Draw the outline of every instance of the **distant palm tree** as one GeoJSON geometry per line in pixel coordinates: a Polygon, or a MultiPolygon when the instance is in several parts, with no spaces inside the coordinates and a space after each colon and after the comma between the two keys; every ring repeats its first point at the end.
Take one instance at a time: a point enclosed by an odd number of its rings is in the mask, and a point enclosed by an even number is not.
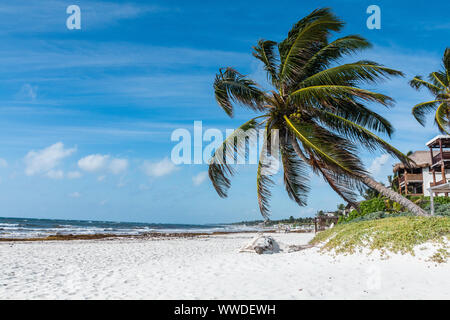
{"type": "Polygon", "coordinates": [[[412,112],[417,121],[421,124],[425,126],[425,116],[430,112],[435,111],[435,122],[442,133],[448,133],[450,116],[450,48],[446,48],[443,59],[443,70],[433,72],[428,75],[428,81],[423,80],[422,76],[416,76],[410,81],[410,85],[414,88],[418,90],[424,87],[434,96],[434,100],[421,103],[413,107],[412,112]]]}
{"type": "MultiPolygon", "coordinates": [[[[294,25],[286,39],[279,43],[260,39],[252,54],[263,63],[269,81],[273,87],[274,91],[265,91],[256,83],[232,68],[222,68],[216,76],[214,87],[216,101],[229,116],[233,116],[233,103],[263,114],[246,122],[227,139],[215,152],[209,165],[209,176],[219,196],[226,197],[234,167],[227,163],[224,156],[227,152],[245,156],[246,148],[243,137],[249,129],[265,128],[264,143],[271,144],[271,129],[278,129],[280,140],[279,147],[286,191],[291,199],[301,206],[306,206],[306,195],[309,190],[307,167],[320,176],[347,202],[356,205],[356,194],[353,190],[363,188],[363,184],[374,189],[418,215],[427,215],[425,211],[407,199],[377,182],[369,176],[357,154],[357,147],[363,147],[371,151],[384,150],[407,164],[409,158],[369,130],[390,135],[394,129],[387,120],[365,106],[363,102],[374,102],[387,106],[394,102],[391,98],[382,94],[359,88],[359,83],[373,83],[391,76],[398,76],[403,74],[371,61],[361,61],[329,67],[343,56],[370,47],[369,42],[357,35],[346,36],[329,42],[330,32],[341,30],[344,24],[327,9],[317,9],[294,25]],[[227,149],[226,144],[236,140],[232,147],[227,149]]],[[[265,173],[268,155],[262,150],[257,171],[257,194],[261,214],[267,218],[270,212],[269,208],[270,188],[273,183],[270,174],[265,173]]]]}
{"type": "MultiPolygon", "coordinates": [[[[388,182],[391,189],[397,192],[399,191],[398,180],[398,175],[392,176],[393,175],[389,175],[388,178],[388,182]]],[[[408,154],[409,156],[409,153],[408,154]]]]}

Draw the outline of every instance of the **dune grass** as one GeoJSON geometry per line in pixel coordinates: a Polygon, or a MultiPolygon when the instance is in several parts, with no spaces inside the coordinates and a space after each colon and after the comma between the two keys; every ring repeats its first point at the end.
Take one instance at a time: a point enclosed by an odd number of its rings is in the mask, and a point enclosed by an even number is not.
{"type": "Polygon", "coordinates": [[[378,249],[382,255],[387,255],[388,252],[399,253],[403,254],[408,253],[414,255],[414,248],[419,245],[429,242],[434,242],[440,247],[430,259],[437,262],[445,262],[450,257],[448,243],[450,236],[450,217],[416,217],[404,216],[344,224],[340,224],[335,227],[319,233],[309,242],[314,245],[322,244],[321,250],[326,251],[333,251],[338,254],[350,254],[367,249],[371,252],[378,249]]]}

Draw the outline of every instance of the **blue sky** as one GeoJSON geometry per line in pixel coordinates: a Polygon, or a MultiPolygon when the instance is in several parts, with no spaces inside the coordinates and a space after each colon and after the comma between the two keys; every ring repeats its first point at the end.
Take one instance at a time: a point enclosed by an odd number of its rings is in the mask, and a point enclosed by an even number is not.
{"type": "MultiPolygon", "coordinates": [[[[261,38],[281,41],[295,22],[317,7],[330,7],[348,23],[341,35],[360,33],[374,44],[373,48],[348,60],[371,59],[405,72],[407,76],[384,83],[375,89],[394,97],[397,105],[391,110],[374,107],[398,128],[391,142],[403,151],[424,149],[424,143],[438,133],[431,123],[424,129],[413,120],[410,112],[412,105],[430,98],[426,92],[416,92],[407,85],[407,80],[417,74],[426,74],[437,69],[450,35],[449,2],[399,1],[230,1],[226,2],[200,1],[93,1],[17,0],[0,3],[0,161],[0,216],[135,221],[170,223],[209,223],[259,219],[255,186],[255,166],[245,166],[235,178],[228,199],[219,199],[205,175],[206,165],[173,165],[167,160],[175,143],[170,141],[170,133],[177,128],[192,128],[194,120],[203,121],[203,126],[224,129],[237,127],[250,116],[243,110],[230,120],[213,100],[212,82],[219,67],[231,66],[261,82],[265,79],[261,67],[251,55],[251,47],[261,38]],[[66,29],[66,7],[75,3],[81,8],[82,30],[66,29]],[[366,7],[375,3],[381,7],[381,30],[366,29],[366,7]]],[[[334,209],[341,200],[318,178],[313,178],[308,207],[299,208],[284,194],[282,186],[275,187],[272,203],[273,218],[309,216],[321,209],[334,209]]],[[[362,153],[362,158],[375,177],[382,180],[390,173],[394,160],[381,154],[362,153]]]]}

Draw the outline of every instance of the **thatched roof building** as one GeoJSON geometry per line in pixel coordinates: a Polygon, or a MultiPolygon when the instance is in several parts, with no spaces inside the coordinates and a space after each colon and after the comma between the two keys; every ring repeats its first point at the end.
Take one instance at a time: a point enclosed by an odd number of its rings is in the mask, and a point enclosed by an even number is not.
{"type": "MultiPolygon", "coordinates": [[[[414,162],[412,163],[411,164],[411,168],[423,168],[428,167],[432,164],[430,151],[417,151],[413,153],[408,157],[414,162]]],[[[399,163],[395,164],[393,169],[394,173],[401,169],[405,169],[405,165],[402,163],[399,163]]],[[[438,154],[437,150],[433,155],[434,155],[438,154]]]]}

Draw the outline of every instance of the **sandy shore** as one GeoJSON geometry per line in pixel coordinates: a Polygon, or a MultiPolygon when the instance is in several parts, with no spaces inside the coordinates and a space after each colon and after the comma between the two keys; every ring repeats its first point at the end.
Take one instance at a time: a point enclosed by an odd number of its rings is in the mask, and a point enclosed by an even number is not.
{"type": "MultiPolygon", "coordinates": [[[[238,234],[207,236],[184,239],[161,239],[147,240],[139,239],[52,241],[20,243],[4,242],[0,244],[0,299],[355,299],[448,299],[450,295],[450,264],[437,264],[426,261],[426,250],[418,250],[416,257],[395,255],[385,261],[375,255],[367,256],[362,254],[333,257],[327,254],[321,254],[316,247],[298,252],[260,255],[249,253],[238,253],[238,249],[255,235],[253,233],[238,234]]],[[[276,240],[288,244],[306,244],[313,234],[272,234],[276,240]]]]}

